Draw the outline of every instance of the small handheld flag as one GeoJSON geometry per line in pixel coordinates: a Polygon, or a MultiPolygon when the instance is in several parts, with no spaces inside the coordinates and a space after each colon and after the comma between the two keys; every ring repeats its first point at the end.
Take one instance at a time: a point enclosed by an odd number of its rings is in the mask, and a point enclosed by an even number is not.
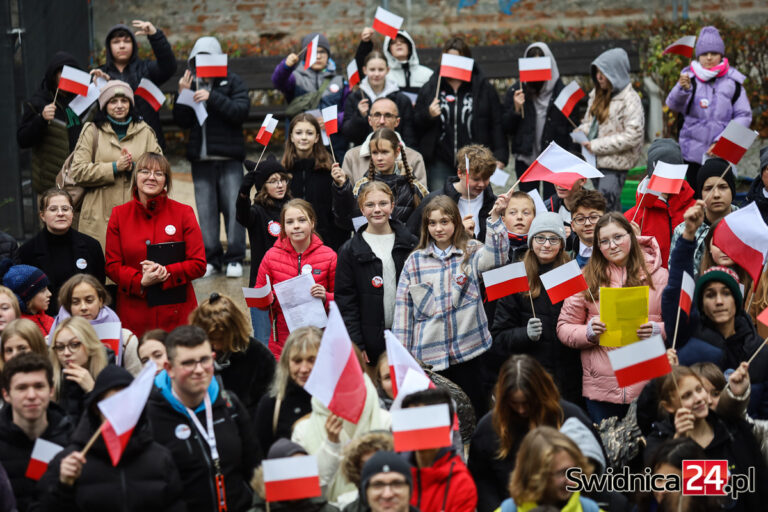
{"type": "Polygon", "coordinates": [[[266,499],[267,502],[299,500],[307,498],[318,497],[322,494],[320,485],[318,464],[315,455],[307,455],[282,458],[266,459],[262,461],[266,499]]]}
{"type": "Polygon", "coordinates": [[[518,60],[520,78],[520,82],[538,82],[551,80],[552,76],[552,59],[548,56],[542,57],[520,58],[518,60]]]}
{"type": "Polygon", "coordinates": [[[274,299],[269,276],[267,274],[267,281],[265,286],[257,288],[246,287],[242,288],[246,304],[250,308],[257,308],[266,309],[274,300],[274,299]]]}
{"type": "Polygon", "coordinates": [[[676,54],[690,59],[693,56],[696,38],[695,34],[690,36],[683,36],[665,48],[662,54],[676,54]]]}
{"type": "Polygon", "coordinates": [[[308,69],[316,62],[317,58],[317,50],[319,43],[319,34],[312,39],[306,49],[304,69],[308,69]]]}
{"type": "Polygon", "coordinates": [[[656,335],[644,340],[636,342],[608,352],[608,356],[616,377],[619,387],[625,387],[668,374],[672,371],[666,352],[664,343],[660,335],[656,335]]]}
{"type": "Polygon", "coordinates": [[[338,132],[338,114],[337,105],[333,105],[329,106],[322,109],[321,114],[323,119],[324,125],[325,130],[328,136],[329,136],[338,132]]]}
{"type": "Polygon", "coordinates": [[[391,411],[392,427],[395,451],[402,452],[446,447],[452,445],[451,434],[451,419],[448,404],[441,404],[406,408],[391,411]]]}
{"type": "Polygon", "coordinates": [[[265,146],[267,146],[279,121],[271,115],[273,114],[267,114],[259,130],[255,139],[259,143],[265,146]]]}
{"type": "Polygon", "coordinates": [[[377,32],[392,39],[395,39],[403,23],[403,18],[379,6],[376,11],[372,28],[377,32]]]}
{"type": "Polygon", "coordinates": [[[470,82],[472,77],[472,72],[474,65],[474,60],[470,58],[452,54],[444,53],[441,58],[441,63],[439,76],[448,78],[452,78],[468,82],[470,82]]]}
{"type": "Polygon", "coordinates": [[[360,76],[357,63],[354,58],[347,66],[347,74],[349,86],[351,88],[358,84],[360,81],[360,76]]]}
{"type": "Polygon", "coordinates": [[[585,92],[580,87],[578,83],[574,80],[564,87],[554,102],[556,107],[567,117],[570,116],[575,106],[581,99],[585,97],[585,92]]]}
{"type": "Polygon", "coordinates": [[[227,63],[228,59],[226,54],[218,54],[214,55],[208,54],[198,54],[195,59],[196,76],[202,78],[227,77],[227,63]]]}
{"type": "Polygon", "coordinates": [[[516,262],[489,271],[483,272],[482,276],[486,288],[486,292],[488,301],[492,301],[513,294],[529,290],[529,284],[524,262],[516,262]]]}
{"type": "Polygon", "coordinates": [[[524,182],[543,180],[570,189],[577,180],[584,178],[600,178],[604,175],[594,167],[561,147],[553,141],[537,158],[518,180],[524,182]]]}
{"type": "Polygon", "coordinates": [[[162,92],[153,82],[146,78],[142,78],[137,89],[135,90],[136,95],[142,98],[149,103],[152,108],[157,111],[161,108],[166,99],[165,95],[162,92]]]}
{"type": "Polygon", "coordinates": [[[83,96],[88,95],[88,87],[91,81],[91,75],[86,72],[70,66],[64,65],[61,72],[58,88],[62,90],[83,96]]]}
{"type": "Polygon", "coordinates": [[[59,445],[39,437],[34,444],[29,463],[25,473],[25,477],[36,481],[40,479],[47,469],[50,462],[57,454],[63,450],[63,447],[59,445]]]}
{"type": "Polygon", "coordinates": [[[715,144],[711,152],[715,155],[720,157],[732,164],[736,166],[757,137],[757,132],[750,129],[733,120],[728,124],[715,144]]]}
{"type": "Polygon", "coordinates": [[[571,261],[545,273],[540,275],[541,281],[553,305],[571,296],[588,289],[587,283],[576,260],[571,261]]]}

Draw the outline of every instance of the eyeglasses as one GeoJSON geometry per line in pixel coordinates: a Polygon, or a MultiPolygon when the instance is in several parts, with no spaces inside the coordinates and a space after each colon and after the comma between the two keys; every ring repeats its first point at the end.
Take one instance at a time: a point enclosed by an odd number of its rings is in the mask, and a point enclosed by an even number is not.
{"type": "Polygon", "coordinates": [[[393,491],[401,491],[408,486],[407,482],[403,480],[398,480],[391,482],[373,482],[369,483],[368,488],[377,492],[382,492],[385,488],[389,487],[393,491]]]}
{"type": "Polygon", "coordinates": [[[60,211],[63,213],[71,213],[73,210],[72,206],[64,205],[62,206],[49,206],[46,208],[47,212],[54,214],[58,213],[60,211]]]}
{"type": "Polygon", "coordinates": [[[575,224],[579,225],[583,225],[587,223],[588,220],[590,224],[596,224],[602,216],[595,214],[588,216],[579,216],[572,219],[575,224]]]}
{"type": "Polygon", "coordinates": [[[277,179],[273,179],[266,182],[267,185],[276,186],[282,184],[284,184],[288,182],[288,180],[283,178],[279,178],[277,179]]]}
{"type": "Polygon", "coordinates": [[[373,209],[377,206],[381,209],[387,208],[388,207],[392,204],[391,201],[381,201],[377,203],[371,202],[367,202],[363,204],[363,208],[369,210],[373,209]]]}
{"type": "Polygon", "coordinates": [[[546,241],[552,246],[556,246],[560,245],[562,241],[560,237],[548,237],[541,235],[537,235],[532,238],[539,245],[545,245],[546,241]]]}
{"type": "Polygon", "coordinates": [[[179,362],[180,366],[187,371],[194,371],[198,364],[205,370],[210,369],[213,365],[213,360],[212,356],[205,356],[201,358],[196,360],[187,360],[179,362]]]}
{"type": "Polygon", "coordinates": [[[55,343],[53,347],[55,351],[59,353],[63,353],[67,348],[72,353],[76,352],[82,347],[82,342],[78,341],[70,341],[66,343],[55,343]]]}
{"type": "Polygon", "coordinates": [[[629,233],[622,234],[618,234],[609,239],[603,239],[599,241],[600,248],[606,248],[613,244],[618,246],[622,241],[625,237],[629,235],[629,233]]]}
{"type": "Polygon", "coordinates": [[[156,178],[159,179],[165,178],[166,174],[162,171],[158,171],[145,169],[142,169],[137,171],[137,175],[138,174],[144,177],[148,177],[151,176],[156,178]]]}
{"type": "Polygon", "coordinates": [[[394,114],[388,113],[381,113],[378,112],[370,114],[370,117],[375,120],[384,119],[388,121],[392,120],[399,117],[399,116],[394,114]]]}

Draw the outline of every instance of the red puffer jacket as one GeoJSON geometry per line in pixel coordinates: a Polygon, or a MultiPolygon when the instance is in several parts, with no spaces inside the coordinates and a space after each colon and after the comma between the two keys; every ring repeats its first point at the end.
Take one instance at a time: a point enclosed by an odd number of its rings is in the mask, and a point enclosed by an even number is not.
{"type": "Polygon", "coordinates": [[[477,489],[471,474],[462,460],[452,449],[444,449],[439,452],[432,466],[421,468],[416,467],[415,460],[415,454],[411,456],[413,484],[413,491],[410,504],[416,507],[422,512],[471,512],[475,510],[477,505],[477,489]]]}
{"type": "MultiPolygon", "coordinates": [[[[279,238],[271,249],[266,252],[261,262],[254,287],[259,288],[266,285],[266,276],[269,276],[272,285],[297,276],[303,273],[311,273],[316,283],[323,285],[326,290],[326,308],[329,301],[333,300],[337,255],[332,249],[324,245],[318,236],[313,234],[309,247],[301,254],[297,253],[288,238],[279,238]]],[[[275,324],[269,344],[270,349],[278,360],[285,342],[289,334],[288,328],[279,303],[276,298],[270,307],[272,318],[276,318],[275,324]]]]}
{"type": "Polygon", "coordinates": [[[159,328],[169,331],[178,326],[187,324],[189,315],[197,306],[192,280],[203,276],[207,267],[201,231],[192,207],[170,199],[164,193],[148,202],[148,207],[144,207],[135,195],[133,200],[114,208],[108,222],[106,242],[106,273],[118,286],[117,312],[124,326],[139,337],[147,330],[159,328]],[[165,266],[170,275],[163,285],[164,290],[179,286],[186,286],[186,301],[178,304],[148,307],[146,294],[141,284],[141,262],[147,258],[147,244],[184,241],[186,245],[185,260],[165,266]]]}

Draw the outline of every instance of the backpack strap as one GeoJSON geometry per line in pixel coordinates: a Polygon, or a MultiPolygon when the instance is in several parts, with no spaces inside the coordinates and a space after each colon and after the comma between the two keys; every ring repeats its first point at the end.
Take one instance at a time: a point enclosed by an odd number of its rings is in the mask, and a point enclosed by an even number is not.
{"type": "Polygon", "coordinates": [[[742,85],[740,82],[736,81],[735,84],[734,93],[731,99],[731,106],[732,104],[733,106],[740,96],[741,95],[742,85]]]}

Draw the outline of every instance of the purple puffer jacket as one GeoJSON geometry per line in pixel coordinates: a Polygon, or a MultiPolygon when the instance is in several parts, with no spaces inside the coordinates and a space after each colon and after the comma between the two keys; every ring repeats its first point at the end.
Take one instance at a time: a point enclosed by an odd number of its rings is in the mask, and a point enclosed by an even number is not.
{"type": "Polygon", "coordinates": [[[679,136],[679,142],[684,160],[701,164],[702,156],[720,135],[726,126],[732,119],[748,127],[753,119],[746,92],[743,87],[737,100],[732,104],[737,82],[742,84],[746,77],[732,66],[724,76],[703,83],[695,77],[689,66],[682,71],[696,81],[695,97],[691,98],[691,91],[686,91],[677,83],[667,97],[666,104],[672,110],[685,115],[685,120],[679,136]],[[702,100],[706,100],[708,104],[707,108],[702,108],[702,100]],[[690,112],[685,113],[689,101],[691,101],[690,112]]]}

